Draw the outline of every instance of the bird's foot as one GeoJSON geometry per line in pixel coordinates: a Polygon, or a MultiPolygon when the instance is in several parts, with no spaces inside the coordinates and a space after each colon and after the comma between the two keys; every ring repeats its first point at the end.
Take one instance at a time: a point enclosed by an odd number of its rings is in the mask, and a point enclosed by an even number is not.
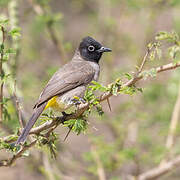
{"type": "Polygon", "coordinates": [[[64,116],[59,117],[59,119],[60,119],[62,124],[64,124],[64,123],[66,120],[67,116],[73,115],[71,114],[73,113],[69,113],[69,114],[63,111],[62,114],[64,116]]]}
{"type": "Polygon", "coordinates": [[[82,98],[75,96],[71,99],[71,103],[75,105],[75,106],[79,105],[83,103],[83,104],[87,102],[82,98]]]}

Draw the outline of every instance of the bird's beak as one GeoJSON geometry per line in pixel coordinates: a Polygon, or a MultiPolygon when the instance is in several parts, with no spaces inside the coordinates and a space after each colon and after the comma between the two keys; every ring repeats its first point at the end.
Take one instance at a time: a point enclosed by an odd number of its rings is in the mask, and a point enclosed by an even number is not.
{"type": "Polygon", "coordinates": [[[97,50],[97,51],[101,53],[105,52],[109,52],[113,51],[109,48],[105,47],[102,46],[101,48],[97,50]]]}

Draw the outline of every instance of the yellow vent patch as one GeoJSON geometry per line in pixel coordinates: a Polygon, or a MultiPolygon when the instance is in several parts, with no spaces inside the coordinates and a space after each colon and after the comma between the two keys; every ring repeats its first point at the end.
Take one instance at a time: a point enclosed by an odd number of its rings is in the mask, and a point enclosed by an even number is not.
{"type": "Polygon", "coordinates": [[[45,108],[45,110],[50,107],[55,109],[59,108],[59,104],[57,102],[57,96],[55,96],[49,100],[45,108]]]}

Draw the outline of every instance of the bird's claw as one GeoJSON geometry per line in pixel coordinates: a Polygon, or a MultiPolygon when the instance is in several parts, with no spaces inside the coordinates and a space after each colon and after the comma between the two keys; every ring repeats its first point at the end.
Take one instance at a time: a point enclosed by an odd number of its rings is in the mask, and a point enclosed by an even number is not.
{"type": "Polygon", "coordinates": [[[75,105],[75,106],[79,105],[83,103],[83,104],[87,102],[82,98],[75,96],[71,99],[71,103],[75,105]]]}

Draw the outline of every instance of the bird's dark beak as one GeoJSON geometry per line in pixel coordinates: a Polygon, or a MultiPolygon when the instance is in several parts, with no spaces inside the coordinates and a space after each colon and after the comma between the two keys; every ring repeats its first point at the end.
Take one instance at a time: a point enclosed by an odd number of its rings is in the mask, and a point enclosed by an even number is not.
{"type": "Polygon", "coordinates": [[[102,46],[101,48],[97,50],[97,51],[101,53],[105,52],[109,52],[113,51],[109,48],[105,47],[102,46]]]}

